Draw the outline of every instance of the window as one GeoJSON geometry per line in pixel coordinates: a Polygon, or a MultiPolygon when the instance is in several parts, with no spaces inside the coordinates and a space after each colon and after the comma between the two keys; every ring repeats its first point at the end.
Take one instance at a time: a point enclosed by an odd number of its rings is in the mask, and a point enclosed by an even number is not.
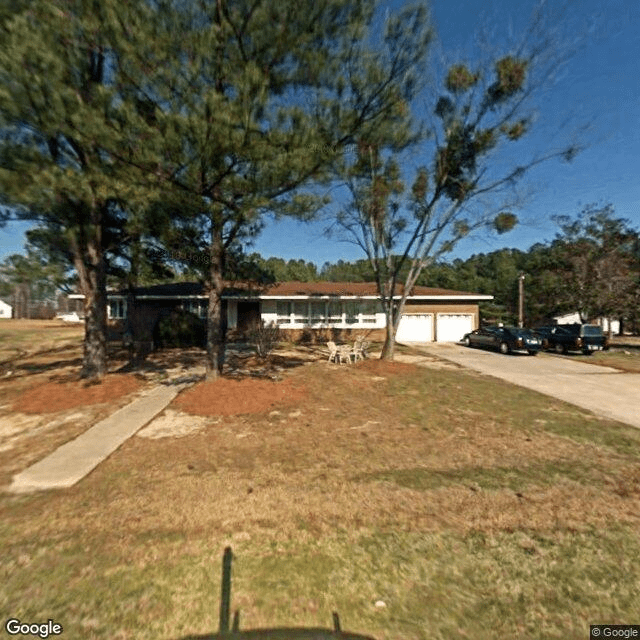
{"type": "Polygon", "coordinates": [[[308,303],[305,301],[295,301],[293,304],[294,323],[304,324],[308,323],[309,318],[309,314],[308,303]]]}
{"type": "Polygon", "coordinates": [[[361,312],[361,323],[376,323],[376,314],[379,308],[378,302],[373,300],[362,301],[360,308],[361,312]]]}
{"type": "Polygon", "coordinates": [[[287,301],[277,301],[276,307],[277,319],[277,323],[278,325],[291,323],[291,303],[287,301]]]}
{"type": "Polygon", "coordinates": [[[334,324],[342,322],[342,304],[338,301],[329,301],[327,307],[328,305],[327,314],[327,322],[334,324]]]}
{"type": "Polygon", "coordinates": [[[202,319],[206,319],[208,310],[208,301],[196,299],[197,300],[184,300],[182,303],[182,309],[191,313],[192,313],[202,319]]]}
{"type": "Polygon", "coordinates": [[[323,299],[313,298],[309,300],[277,300],[274,305],[277,325],[303,325],[316,327],[320,325],[345,326],[363,325],[370,327],[376,324],[378,319],[377,314],[381,311],[378,300],[355,300],[323,299]]]}
{"type": "Polygon", "coordinates": [[[326,303],[323,301],[314,301],[310,303],[311,311],[311,324],[323,323],[325,322],[326,314],[326,303]]]}
{"type": "Polygon", "coordinates": [[[345,322],[348,324],[354,324],[358,323],[359,319],[359,314],[358,305],[356,301],[351,301],[343,303],[345,315],[345,322]]]}
{"type": "Polygon", "coordinates": [[[125,319],[126,315],[127,307],[126,300],[122,299],[115,299],[109,301],[108,314],[109,319],[125,319]]]}

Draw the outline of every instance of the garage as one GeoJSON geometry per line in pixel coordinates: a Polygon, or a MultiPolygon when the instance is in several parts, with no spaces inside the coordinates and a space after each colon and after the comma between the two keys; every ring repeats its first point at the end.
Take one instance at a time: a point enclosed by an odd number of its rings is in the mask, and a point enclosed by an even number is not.
{"type": "Polygon", "coordinates": [[[433,341],[433,314],[402,314],[396,336],[396,342],[429,342],[433,341]]]}
{"type": "Polygon", "coordinates": [[[469,314],[438,313],[436,320],[436,338],[437,342],[459,342],[465,334],[471,332],[474,327],[474,320],[473,315],[469,314]]]}

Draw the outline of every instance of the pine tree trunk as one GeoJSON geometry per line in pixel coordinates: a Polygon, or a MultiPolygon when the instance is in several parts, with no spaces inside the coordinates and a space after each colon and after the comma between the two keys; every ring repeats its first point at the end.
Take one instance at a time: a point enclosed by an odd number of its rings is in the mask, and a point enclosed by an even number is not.
{"type": "Polygon", "coordinates": [[[84,309],[85,313],[85,331],[83,359],[81,377],[93,380],[98,380],[106,374],[107,370],[106,335],[107,330],[106,319],[106,276],[104,262],[101,258],[97,265],[93,265],[91,269],[87,271],[87,277],[83,286],[85,299],[84,309]]]}
{"type": "Polygon", "coordinates": [[[211,262],[210,267],[210,284],[208,305],[206,375],[206,379],[216,379],[222,374],[225,358],[226,328],[226,319],[223,315],[222,295],[224,287],[223,275],[224,267],[224,250],[221,232],[217,232],[215,225],[212,234],[212,243],[210,249],[211,262]]]}

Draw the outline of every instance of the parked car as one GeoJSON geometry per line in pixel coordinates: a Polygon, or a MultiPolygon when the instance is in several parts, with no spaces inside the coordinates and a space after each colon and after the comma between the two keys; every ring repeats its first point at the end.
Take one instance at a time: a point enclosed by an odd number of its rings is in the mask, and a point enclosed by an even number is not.
{"type": "Polygon", "coordinates": [[[465,346],[495,349],[504,354],[508,354],[514,351],[525,351],[532,355],[536,355],[542,347],[542,340],[530,330],[525,328],[520,328],[509,326],[489,325],[471,332],[465,335],[462,340],[465,346]]]}
{"type": "Polygon", "coordinates": [[[607,350],[609,346],[608,339],[604,334],[601,327],[597,325],[575,323],[571,324],[542,327],[536,328],[536,332],[542,340],[543,349],[553,350],[557,353],[565,354],[569,351],[580,351],[587,355],[599,350],[607,350]]]}

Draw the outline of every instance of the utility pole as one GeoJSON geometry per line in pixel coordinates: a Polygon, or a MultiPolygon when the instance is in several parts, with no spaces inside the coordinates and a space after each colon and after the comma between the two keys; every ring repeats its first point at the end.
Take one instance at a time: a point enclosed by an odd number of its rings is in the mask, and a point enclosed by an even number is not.
{"type": "Polygon", "coordinates": [[[519,328],[522,328],[524,324],[524,284],[525,274],[521,273],[518,277],[519,293],[519,307],[518,324],[519,328]]]}

